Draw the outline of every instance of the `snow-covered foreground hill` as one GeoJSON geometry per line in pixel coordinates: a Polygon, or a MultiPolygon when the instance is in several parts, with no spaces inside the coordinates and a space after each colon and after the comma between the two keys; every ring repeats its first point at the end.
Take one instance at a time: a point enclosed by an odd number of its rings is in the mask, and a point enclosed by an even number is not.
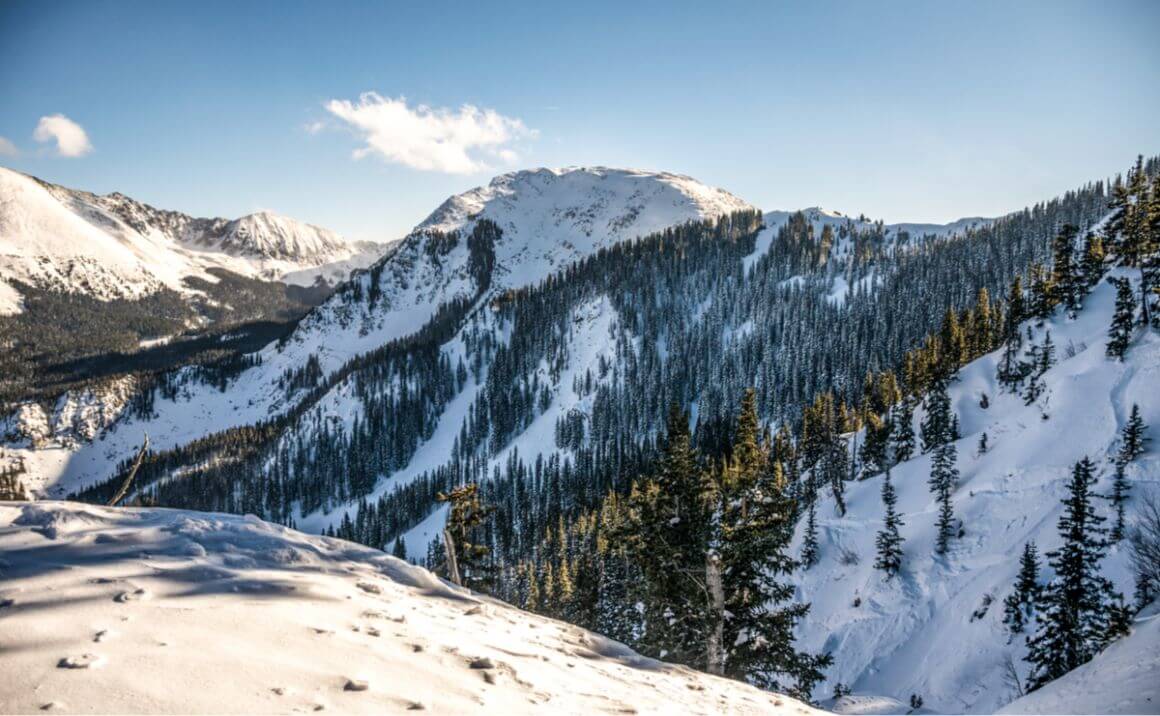
{"type": "Polygon", "coordinates": [[[1160,714],[1160,611],[1154,606],[1138,617],[1130,635],[1111,645],[1091,662],[1004,707],[999,713],[1012,714],[1114,713],[1133,714],[1160,714]]]}
{"type": "MultiPolygon", "coordinates": [[[[964,367],[949,392],[963,432],[957,446],[960,476],[952,507],[964,530],[944,557],[934,555],[936,503],[927,486],[931,459],[925,454],[893,468],[892,477],[905,523],[903,573],[889,581],[875,567],[875,534],[882,527],[881,477],[847,484],[848,514],[839,517],[828,491],[819,506],[820,563],[795,575],[799,598],[813,604],[801,632],[803,647],[832,652],[835,664],[827,671],[828,686],[841,682],[857,693],[890,696],[905,704],[916,693],[933,712],[989,713],[1017,698],[1017,688],[1005,680],[1005,661],[1010,658],[1022,680],[1028,673],[1022,634],[1011,640],[1002,622],[1004,597],[1012,590],[1023,545],[1033,539],[1042,554],[1061,545],[1056,526],[1072,464],[1087,455],[1099,466],[1098,494],[1109,494],[1113,467],[1109,458],[1134,403],[1138,404],[1154,445],[1160,442],[1160,340],[1153,331],[1138,337],[1123,364],[1106,358],[1104,349],[1116,291],[1104,282],[1092,292],[1077,320],[1061,316],[1033,329],[1037,344],[1050,329],[1058,362],[1045,376],[1046,393],[1029,407],[1020,396],[1001,392],[995,378],[997,352],[964,367]],[[976,448],[985,431],[990,448],[982,455],[976,448]]],[[[1160,493],[1160,454],[1153,448],[1127,468],[1133,496],[1127,507],[1129,520],[1142,495],[1160,493]]],[[[1093,700],[1025,701],[1028,710],[1066,713],[1134,711],[1123,699],[1093,700]]],[[[1134,588],[1125,542],[1113,546],[1102,564],[1103,573],[1130,599],[1134,588]]],[[[1110,667],[1098,671],[1109,685],[1118,683],[1126,692],[1139,675],[1110,667]]],[[[1135,643],[1160,652],[1154,623],[1139,624],[1135,643]]],[[[1091,678],[1071,674],[1082,681],[1055,690],[1082,689],[1091,678]]],[[[1148,677],[1160,683],[1160,666],[1153,658],[1148,677]]],[[[1091,665],[1094,670],[1116,658],[1111,651],[1091,665]]],[[[1097,509],[1110,516],[1108,504],[1100,500],[1097,509]]]]}
{"type": "Polygon", "coordinates": [[[185,279],[194,277],[216,283],[210,269],[224,269],[244,276],[308,286],[320,278],[332,284],[345,279],[354,269],[366,267],[384,253],[383,245],[351,242],[330,231],[268,212],[258,212],[235,220],[194,218],[174,211],[160,210],[116,193],[102,196],[61,187],[0,167],[0,315],[21,312],[20,294],[13,284],[14,280],[42,288],[85,294],[99,299],[138,298],[164,288],[186,293],[185,279]]]}
{"type": "Polygon", "coordinates": [[[819,713],[792,699],[639,656],[622,645],[573,626],[539,617],[447,585],[428,572],[370,549],[337,540],[313,537],[252,518],[172,510],[112,509],[69,503],[0,503],[0,709],[5,712],[194,713],[262,713],[331,710],[343,713],[380,713],[422,709],[436,713],[768,713],[819,713]]]}

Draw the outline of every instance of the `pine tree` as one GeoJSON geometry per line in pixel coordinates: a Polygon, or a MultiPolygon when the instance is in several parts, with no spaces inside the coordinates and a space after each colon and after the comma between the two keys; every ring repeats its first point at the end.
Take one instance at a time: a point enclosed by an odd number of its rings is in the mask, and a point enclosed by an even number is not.
{"type": "Polygon", "coordinates": [[[1112,492],[1109,497],[1115,511],[1115,518],[1109,537],[1112,542],[1117,542],[1125,538],[1125,505],[1132,487],[1126,477],[1126,467],[1145,451],[1149,440],[1146,435],[1147,427],[1142,420],[1138,404],[1133,404],[1128,421],[1121,432],[1120,445],[1114,460],[1115,470],[1112,486],[1112,492]]]}
{"type": "Polygon", "coordinates": [[[1117,292],[1113,317],[1108,333],[1108,342],[1106,348],[1106,355],[1110,358],[1123,360],[1129,347],[1135,324],[1135,300],[1128,278],[1112,278],[1107,279],[1116,287],[1117,292]]]}
{"type": "Polygon", "coordinates": [[[1079,228],[1071,224],[1065,224],[1058,232],[1053,242],[1053,252],[1052,285],[1055,295],[1053,300],[1064,305],[1072,316],[1078,311],[1083,294],[1083,284],[1074,255],[1075,238],[1079,228]]]}
{"type": "Polygon", "coordinates": [[[1041,586],[1038,581],[1040,568],[1036,546],[1032,540],[1025,544],[1020,561],[1020,568],[1015,587],[1005,600],[1004,622],[1008,627],[1011,634],[1022,633],[1029,621],[1034,615],[1040,598],[1041,586]]]}
{"type": "Polygon", "coordinates": [[[1029,690],[1034,690],[1090,660],[1107,643],[1109,610],[1112,591],[1111,583],[1099,574],[1099,563],[1106,549],[1104,519],[1095,513],[1091,500],[1091,488],[1095,480],[1093,462],[1086,458],[1075,464],[1068,487],[1068,495],[1063,501],[1065,509],[1057,524],[1063,544],[1059,550],[1046,553],[1056,576],[1043,592],[1043,607],[1037,633],[1028,640],[1029,651],[1026,660],[1034,666],[1028,680],[1029,690]]]}
{"type": "Polygon", "coordinates": [[[664,449],[655,477],[635,486],[629,500],[632,518],[628,526],[632,533],[623,536],[630,546],[629,551],[644,577],[646,629],[642,649],[676,663],[697,666],[704,665],[707,618],[703,579],[705,555],[709,548],[710,515],[704,495],[705,481],[696,449],[692,445],[687,414],[674,403],[669,411],[664,449]]]}
{"type": "Polygon", "coordinates": [[[1046,331],[1043,343],[1039,346],[1033,346],[1029,353],[1030,359],[1027,364],[1027,373],[1028,383],[1024,391],[1024,399],[1025,405],[1031,405],[1037,401],[1045,389],[1042,379],[1045,374],[1055,363],[1055,350],[1050,331],[1046,331]]]}
{"type": "Polygon", "coordinates": [[[395,557],[403,560],[407,560],[407,552],[404,538],[401,534],[395,541],[393,546],[392,553],[395,557]]]}
{"type": "Polygon", "coordinates": [[[787,552],[793,533],[793,506],[778,486],[777,463],[769,461],[769,453],[758,427],[755,393],[751,388],[744,394],[729,458],[718,471],[715,494],[719,528],[719,551],[724,590],[723,618],[724,673],[764,688],[783,691],[808,700],[815,684],[823,678],[822,670],[832,661],[829,655],[811,655],[794,649],[794,626],[808,613],[809,603],[788,603],[795,593],[791,583],[777,581],[800,565],[787,552]]]}
{"type": "Polygon", "coordinates": [[[801,560],[803,565],[807,569],[817,563],[819,555],[819,549],[818,534],[816,520],[816,500],[810,500],[807,512],[807,517],[803,539],[801,560]]]}
{"type": "Polygon", "coordinates": [[[1125,507],[1131,488],[1126,478],[1124,464],[1117,460],[1115,468],[1112,486],[1112,492],[1109,498],[1111,500],[1115,516],[1109,536],[1110,541],[1114,543],[1122,540],[1125,536],[1126,523],[1125,507]]]}
{"type": "Polygon", "coordinates": [[[904,396],[893,412],[893,421],[894,425],[892,433],[893,453],[893,459],[895,463],[905,462],[913,457],[915,448],[915,435],[913,425],[913,412],[914,406],[913,399],[909,396],[904,396]]]}
{"type": "Polygon", "coordinates": [[[945,380],[935,380],[925,399],[924,405],[926,413],[920,425],[921,444],[923,452],[928,452],[952,438],[953,434],[952,422],[953,418],[947,386],[945,380]]]}
{"type": "Polygon", "coordinates": [[[1007,309],[1003,331],[1004,351],[997,368],[997,379],[1003,387],[1013,392],[1018,388],[1026,374],[1019,356],[1022,346],[1021,323],[1026,317],[1021,276],[1016,276],[1011,285],[1007,299],[1007,309]]]}
{"type": "Polygon", "coordinates": [[[890,470],[887,469],[884,476],[881,497],[884,507],[884,519],[883,528],[876,535],[877,558],[874,566],[886,572],[888,579],[898,573],[901,567],[902,547],[903,540],[898,529],[904,524],[896,509],[897,497],[890,478],[890,470]]]}
{"type": "Polygon", "coordinates": [[[1090,289],[1097,285],[1103,277],[1106,254],[1102,238],[1094,232],[1089,232],[1085,238],[1082,254],[1080,271],[1085,289],[1090,289]]]}
{"type": "Polygon", "coordinates": [[[1130,412],[1129,419],[1121,433],[1120,446],[1117,456],[1117,462],[1127,465],[1133,461],[1146,450],[1149,439],[1146,435],[1147,426],[1142,420],[1138,404],[1134,403],[1130,412]]]}
{"type": "Polygon", "coordinates": [[[954,518],[951,497],[957,483],[959,475],[957,467],[957,451],[954,441],[948,441],[935,449],[932,458],[931,476],[928,483],[939,504],[939,509],[937,522],[938,534],[936,541],[936,552],[943,555],[948,551],[950,539],[954,536],[954,518]]]}

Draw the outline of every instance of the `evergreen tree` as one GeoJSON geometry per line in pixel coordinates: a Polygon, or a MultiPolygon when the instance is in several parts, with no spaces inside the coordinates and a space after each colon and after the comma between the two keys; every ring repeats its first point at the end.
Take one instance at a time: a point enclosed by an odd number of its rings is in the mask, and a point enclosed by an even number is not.
{"type": "Polygon", "coordinates": [[[687,414],[674,403],[669,410],[664,448],[655,477],[634,488],[629,501],[632,517],[628,538],[629,550],[644,578],[645,600],[645,632],[641,646],[648,652],[660,655],[672,662],[695,666],[704,665],[707,627],[706,603],[703,580],[705,555],[709,548],[710,515],[704,495],[705,480],[696,450],[692,445],[687,414]]]}
{"type": "Polygon", "coordinates": [[[1022,335],[1019,324],[1026,318],[1021,277],[1016,275],[1011,285],[1007,299],[1007,310],[1003,331],[1004,351],[997,370],[997,379],[1003,387],[1013,392],[1018,388],[1025,376],[1024,366],[1019,357],[1022,346],[1022,335]]]}
{"type": "Polygon", "coordinates": [[[884,519],[883,528],[876,534],[876,543],[877,555],[875,567],[886,572],[888,579],[898,573],[901,566],[903,540],[898,530],[903,524],[901,517],[896,510],[897,497],[890,478],[890,472],[888,468],[884,474],[881,496],[884,507],[884,519]]]}
{"type": "Polygon", "coordinates": [[[1024,399],[1025,405],[1032,405],[1042,395],[1045,388],[1042,382],[1042,378],[1045,374],[1055,363],[1055,350],[1050,331],[1046,331],[1042,345],[1033,346],[1029,353],[1030,359],[1027,363],[1027,376],[1028,382],[1024,392],[1024,399]]]}
{"type": "Polygon", "coordinates": [[[719,528],[718,543],[724,590],[724,618],[725,674],[770,689],[784,691],[808,700],[815,684],[823,678],[822,670],[832,661],[829,655],[813,655],[795,650],[793,632],[797,623],[808,613],[809,604],[784,604],[793,598],[794,586],[777,580],[792,572],[799,565],[787,552],[793,533],[792,506],[780,488],[776,461],[772,470],[768,450],[759,431],[754,390],[745,391],[729,458],[718,471],[715,494],[719,528]]]}
{"type": "Polygon", "coordinates": [[[931,474],[928,483],[939,504],[939,509],[937,521],[938,535],[936,541],[936,553],[944,554],[948,551],[950,539],[954,536],[954,517],[951,496],[957,484],[959,473],[956,465],[957,459],[957,451],[954,441],[948,441],[935,449],[932,458],[931,474]]]}
{"type": "Polygon", "coordinates": [[[803,536],[802,553],[801,559],[803,566],[807,569],[817,563],[819,555],[819,546],[816,519],[816,500],[810,500],[808,506],[806,523],[803,536]]]}
{"type": "Polygon", "coordinates": [[[1113,278],[1108,279],[1116,288],[1117,292],[1113,317],[1108,333],[1108,342],[1106,348],[1107,357],[1123,360],[1129,347],[1135,324],[1135,300],[1128,278],[1113,278]]]}
{"type": "Polygon", "coordinates": [[[1020,568],[1015,587],[1005,600],[1004,624],[1006,624],[1011,634],[1022,633],[1035,613],[1041,595],[1041,586],[1038,581],[1040,568],[1037,550],[1034,541],[1025,544],[1020,561],[1020,568]]]}
{"type": "Polygon", "coordinates": [[[896,463],[905,462],[913,457],[915,448],[915,435],[913,425],[913,413],[914,405],[913,398],[905,395],[893,412],[893,421],[894,425],[892,433],[893,453],[893,459],[896,463]]]}
{"type": "Polygon", "coordinates": [[[1084,291],[1083,281],[1074,255],[1075,241],[1079,228],[1072,224],[1065,224],[1058,232],[1053,242],[1053,263],[1051,284],[1055,293],[1054,300],[1064,305],[1072,316],[1079,310],[1084,291]]]}
{"type": "Polygon", "coordinates": [[[1141,417],[1138,404],[1134,403],[1130,412],[1130,416],[1121,433],[1120,446],[1117,456],[1117,462],[1126,465],[1132,462],[1147,449],[1147,445],[1150,440],[1146,435],[1147,427],[1141,417]]]}
{"type": "Polygon", "coordinates": [[[1096,286],[1100,281],[1104,272],[1104,264],[1106,256],[1102,237],[1092,231],[1087,233],[1082,251],[1080,272],[1086,290],[1096,286]]]}
{"type": "Polygon", "coordinates": [[[1126,467],[1146,450],[1148,439],[1146,435],[1146,426],[1141,417],[1138,404],[1133,403],[1128,421],[1121,432],[1120,445],[1114,460],[1115,470],[1112,486],[1112,492],[1109,497],[1115,511],[1115,518],[1109,537],[1112,542],[1118,542],[1125,537],[1125,507],[1131,487],[1126,477],[1126,467]]]}
{"type": "Polygon", "coordinates": [[[942,380],[935,380],[924,401],[925,414],[920,424],[921,443],[923,452],[928,452],[951,439],[953,435],[953,416],[946,382],[942,380]]]}
{"type": "Polygon", "coordinates": [[[1106,531],[1101,525],[1105,520],[1094,512],[1091,500],[1091,487],[1095,480],[1094,465],[1085,457],[1074,466],[1058,527],[1063,544],[1059,550],[1046,553],[1056,576],[1043,592],[1043,605],[1037,633],[1028,640],[1029,651],[1026,659],[1034,666],[1027,682],[1032,691],[1090,660],[1106,643],[1109,631],[1109,610],[1112,591],[1111,583],[1099,574],[1099,564],[1107,545],[1103,537],[1106,531]]]}
{"type": "Polygon", "coordinates": [[[404,538],[401,534],[394,542],[392,553],[395,557],[405,561],[407,558],[407,552],[404,538]]]}

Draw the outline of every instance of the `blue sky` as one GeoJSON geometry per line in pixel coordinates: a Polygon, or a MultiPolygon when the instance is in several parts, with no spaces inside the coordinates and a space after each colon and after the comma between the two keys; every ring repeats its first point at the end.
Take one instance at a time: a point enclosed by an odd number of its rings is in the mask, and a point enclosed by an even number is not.
{"type": "Polygon", "coordinates": [[[1137,153],[1160,154],[1160,2],[1073,2],[547,3],[99,2],[0,2],[0,138],[0,163],[62,184],[104,193],[117,190],[162,207],[198,214],[233,216],[268,208],[360,238],[396,238],[449,195],[486,182],[492,175],[517,168],[593,164],[671,170],[723,187],[768,210],[816,205],[893,221],[946,221],[960,216],[1001,214],[1125,168],[1137,153]]]}

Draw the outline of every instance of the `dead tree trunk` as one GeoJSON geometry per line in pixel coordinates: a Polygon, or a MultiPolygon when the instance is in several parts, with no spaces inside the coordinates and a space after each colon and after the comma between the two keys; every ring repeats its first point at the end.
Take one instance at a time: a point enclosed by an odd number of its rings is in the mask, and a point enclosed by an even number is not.
{"type": "Polygon", "coordinates": [[[131,487],[136,474],[142,463],[148,449],[149,441],[147,433],[143,435],[143,442],[140,450],[130,470],[122,484],[115,495],[108,501],[107,506],[114,507],[127,495],[131,487]]]}
{"type": "Polygon", "coordinates": [[[443,529],[443,535],[449,578],[456,585],[462,586],[462,582],[457,562],[455,544],[453,537],[448,529],[443,529]]]}
{"type": "Polygon", "coordinates": [[[710,627],[707,646],[707,664],[706,669],[709,674],[724,675],[723,629],[724,625],[724,597],[720,567],[720,557],[715,551],[711,551],[706,554],[706,585],[711,600],[710,611],[710,627]]]}

